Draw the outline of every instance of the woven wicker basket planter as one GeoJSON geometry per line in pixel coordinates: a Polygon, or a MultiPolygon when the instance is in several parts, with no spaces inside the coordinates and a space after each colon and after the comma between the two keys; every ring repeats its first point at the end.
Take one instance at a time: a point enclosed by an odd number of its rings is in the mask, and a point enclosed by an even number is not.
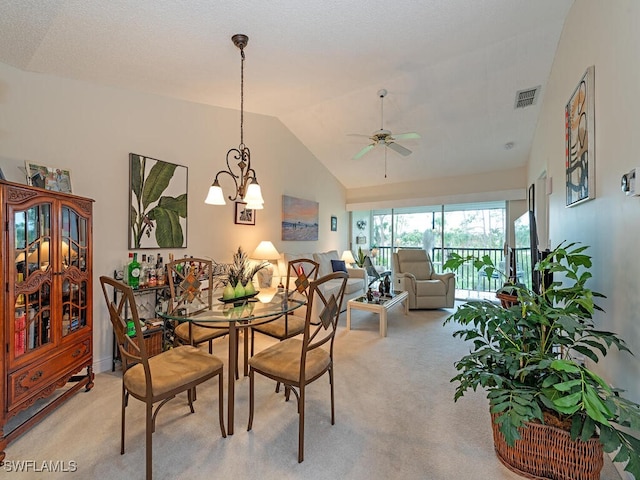
{"type": "Polygon", "coordinates": [[[520,432],[521,438],[515,442],[513,448],[507,445],[503,435],[499,430],[499,426],[494,423],[495,415],[492,415],[492,427],[496,454],[501,462],[509,469],[525,477],[535,479],[566,480],[599,480],[604,461],[602,444],[596,439],[591,439],[587,442],[571,440],[569,432],[552,426],[535,423],[529,423],[527,428],[522,428],[520,432]]]}

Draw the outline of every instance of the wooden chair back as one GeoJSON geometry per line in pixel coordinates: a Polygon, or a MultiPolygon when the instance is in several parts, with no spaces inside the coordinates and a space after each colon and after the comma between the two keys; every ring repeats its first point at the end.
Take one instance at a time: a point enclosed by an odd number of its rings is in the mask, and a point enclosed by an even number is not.
{"type": "Polygon", "coordinates": [[[288,292],[293,292],[304,297],[303,301],[307,302],[309,293],[310,282],[315,281],[317,278],[319,270],[319,264],[313,260],[309,259],[297,259],[288,262],[286,288],[288,292]]]}
{"type": "Polygon", "coordinates": [[[196,258],[184,258],[170,262],[167,266],[167,271],[170,289],[170,298],[168,310],[171,313],[182,307],[189,307],[189,312],[193,313],[204,310],[211,307],[213,302],[213,261],[208,259],[196,258]]]}
{"type": "Polygon", "coordinates": [[[108,308],[110,318],[116,338],[116,342],[121,356],[123,369],[124,372],[131,366],[140,362],[144,367],[146,378],[150,389],[151,379],[148,362],[148,354],[144,340],[138,342],[137,339],[143,339],[143,332],[137,307],[132,289],[127,285],[108,276],[101,276],[100,281],[106,304],[108,308]],[[133,322],[135,329],[135,337],[129,337],[128,333],[128,320],[133,322]]]}
{"type": "Polygon", "coordinates": [[[301,358],[300,379],[301,385],[312,379],[304,379],[306,359],[309,352],[328,343],[328,350],[333,360],[333,346],[345,291],[348,274],[344,272],[334,272],[310,283],[306,318],[301,358]],[[340,280],[338,289],[333,285],[328,289],[326,285],[334,280],[340,280]],[[324,293],[325,290],[333,293],[324,293]],[[315,312],[319,312],[316,317],[315,312]]]}

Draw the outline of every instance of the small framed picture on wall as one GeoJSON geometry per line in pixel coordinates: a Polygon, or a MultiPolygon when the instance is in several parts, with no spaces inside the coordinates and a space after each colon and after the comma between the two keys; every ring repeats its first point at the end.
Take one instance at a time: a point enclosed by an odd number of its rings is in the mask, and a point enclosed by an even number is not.
{"type": "Polygon", "coordinates": [[[255,225],[255,210],[246,208],[247,203],[241,202],[235,202],[235,224],[250,225],[255,225]]]}
{"type": "Polygon", "coordinates": [[[335,216],[331,216],[331,231],[337,231],[337,217],[335,216]]]}

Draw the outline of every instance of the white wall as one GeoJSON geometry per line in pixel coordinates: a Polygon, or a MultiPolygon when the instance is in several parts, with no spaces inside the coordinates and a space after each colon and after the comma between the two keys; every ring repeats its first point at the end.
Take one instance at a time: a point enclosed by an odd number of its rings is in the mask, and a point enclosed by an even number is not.
{"type": "MultiPolygon", "coordinates": [[[[230,261],[234,250],[240,245],[250,253],[262,239],[270,239],[280,252],[320,251],[334,249],[341,251],[347,248],[348,214],[345,210],[345,189],[291,133],[277,118],[245,113],[245,136],[265,199],[265,209],[257,212],[256,226],[234,225],[234,206],[230,202],[224,207],[206,206],[203,201],[216,172],[223,169],[227,150],[239,144],[239,111],[201,105],[22,71],[0,63],[0,166],[8,179],[25,183],[25,178],[18,168],[27,160],[46,165],[63,167],[71,169],[74,193],[94,199],[94,360],[97,372],[110,368],[112,332],[98,280],[99,275],[110,274],[127,258],[127,222],[129,182],[128,154],[132,152],[188,167],[188,248],[172,250],[177,255],[209,256],[219,261],[230,261]],[[318,242],[281,242],[281,198],[283,194],[317,201],[320,205],[320,229],[318,242]],[[330,232],[331,215],[338,216],[338,232],[330,232]]],[[[220,181],[227,195],[232,190],[226,179],[220,181]]],[[[166,260],[170,250],[163,250],[163,255],[166,260]]],[[[159,249],[144,252],[157,254],[159,249]]]]}
{"type": "MultiPolygon", "coordinates": [[[[591,247],[587,252],[593,257],[592,279],[588,285],[608,297],[600,302],[606,313],[597,315],[596,320],[600,327],[620,335],[636,355],[640,355],[640,257],[638,253],[638,238],[640,234],[640,197],[627,197],[620,191],[620,176],[639,164],[640,97],[637,93],[640,82],[640,31],[640,3],[636,0],[576,0],[567,19],[546,90],[532,150],[528,175],[530,184],[545,170],[552,179],[553,190],[549,197],[550,244],[555,246],[562,241],[578,241],[591,247]],[[590,65],[595,65],[595,199],[570,208],[565,207],[564,177],[565,151],[564,107],[586,69],[590,65]]],[[[595,367],[610,383],[627,391],[626,396],[640,402],[640,357],[613,351],[595,367]]]]}
{"type": "Polygon", "coordinates": [[[435,178],[429,181],[420,181],[389,184],[382,184],[378,186],[353,189],[347,191],[347,210],[352,211],[376,209],[463,203],[502,200],[521,200],[526,198],[526,168],[522,167],[514,169],[475,175],[435,178]]]}

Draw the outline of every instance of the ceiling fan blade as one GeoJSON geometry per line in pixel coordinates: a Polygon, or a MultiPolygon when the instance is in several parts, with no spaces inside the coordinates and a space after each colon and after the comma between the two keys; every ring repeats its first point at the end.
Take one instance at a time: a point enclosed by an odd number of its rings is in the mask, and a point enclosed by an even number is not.
{"type": "Polygon", "coordinates": [[[409,156],[412,152],[412,151],[394,142],[387,142],[386,145],[393,150],[400,154],[404,156],[409,156]]]}
{"type": "Polygon", "coordinates": [[[355,160],[359,159],[375,147],[376,144],[374,143],[366,146],[362,149],[355,155],[353,157],[354,161],[355,160]]]}
{"type": "Polygon", "coordinates": [[[362,137],[371,138],[371,134],[347,134],[347,136],[362,137]]]}
{"type": "Polygon", "coordinates": [[[417,139],[421,138],[419,134],[415,132],[410,132],[406,133],[400,134],[395,135],[397,134],[392,135],[393,139],[396,140],[400,140],[417,139]]]}

